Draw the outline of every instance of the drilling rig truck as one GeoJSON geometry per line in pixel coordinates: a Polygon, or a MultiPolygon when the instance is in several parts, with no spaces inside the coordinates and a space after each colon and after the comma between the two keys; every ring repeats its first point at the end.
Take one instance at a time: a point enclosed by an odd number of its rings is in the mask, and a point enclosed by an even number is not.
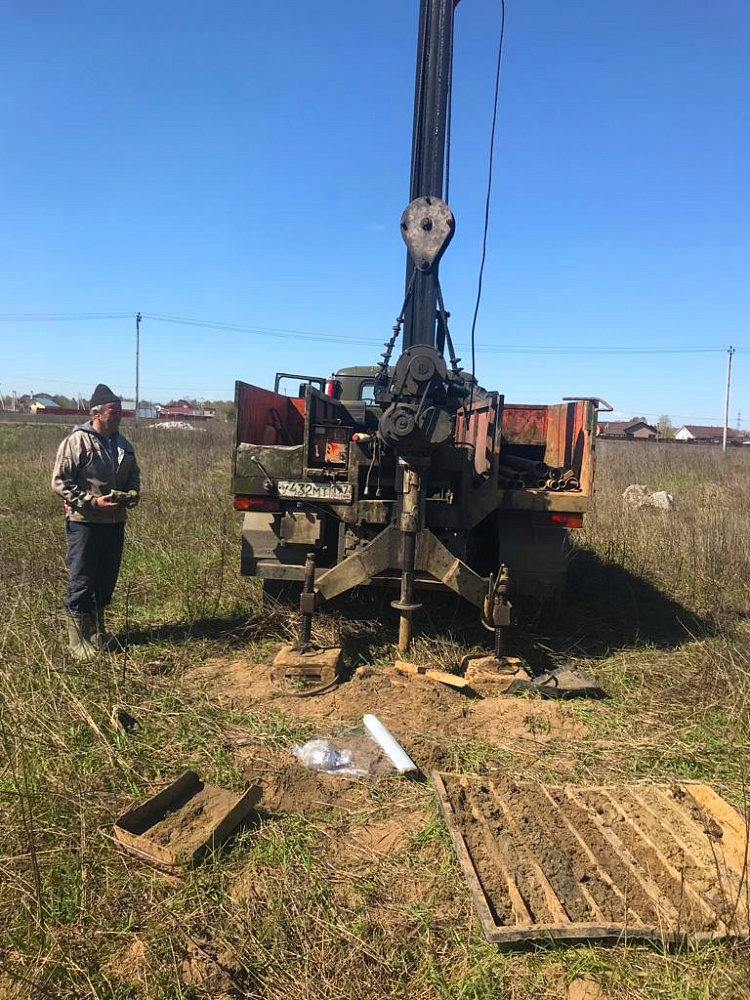
{"type": "Polygon", "coordinates": [[[500,636],[511,624],[510,597],[514,594],[549,594],[564,586],[569,530],[579,528],[592,497],[597,410],[602,400],[572,397],[547,405],[508,403],[500,392],[486,390],[460,365],[454,349],[439,278],[439,263],[454,234],[454,218],[444,199],[446,139],[455,0],[420,0],[410,193],[399,227],[407,249],[404,302],[379,362],[369,367],[339,367],[332,376],[278,373],[273,390],[236,382],[236,429],[232,485],[235,509],[243,512],[241,573],[262,578],[265,586],[303,581],[310,552],[315,556],[317,601],[327,601],[357,586],[381,583],[395,589],[392,605],[400,615],[399,648],[408,649],[423,587],[451,589],[479,610],[485,624],[500,636]]]}

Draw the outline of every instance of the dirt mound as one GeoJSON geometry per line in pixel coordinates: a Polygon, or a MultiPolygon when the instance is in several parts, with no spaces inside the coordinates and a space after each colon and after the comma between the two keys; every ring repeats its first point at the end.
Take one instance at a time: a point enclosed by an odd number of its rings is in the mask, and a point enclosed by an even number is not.
{"type": "MultiPolygon", "coordinates": [[[[312,724],[319,730],[318,735],[328,735],[347,725],[359,725],[365,712],[374,714],[403,742],[406,749],[428,746],[437,741],[444,745],[456,740],[503,741],[516,737],[542,743],[558,740],[574,740],[585,734],[586,728],[568,704],[503,696],[477,698],[422,678],[405,678],[391,668],[360,667],[351,677],[330,691],[314,697],[297,697],[281,691],[270,682],[268,665],[242,660],[213,659],[193,671],[192,678],[203,686],[211,700],[243,709],[272,709],[312,724]]],[[[415,759],[422,769],[444,763],[430,754],[428,761],[415,759]]]]}
{"type": "MultiPolygon", "coordinates": [[[[295,760],[288,761],[288,755],[279,758],[278,769],[262,778],[262,795],[260,806],[265,813],[290,812],[305,815],[334,810],[350,812],[362,807],[366,798],[364,780],[335,775],[322,774],[308,769],[295,760]]],[[[248,765],[249,773],[253,770],[252,765],[248,765]]]]}
{"type": "Polygon", "coordinates": [[[287,741],[270,742],[239,725],[228,741],[247,781],[262,784],[261,812],[273,817],[286,813],[301,815],[336,829],[335,863],[343,870],[360,870],[364,864],[377,864],[397,853],[428,823],[433,801],[427,786],[401,779],[362,727],[363,714],[372,712],[387,726],[426,776],[433,770],[483,770],[498,766],[504,752],[516,753],[520,746],[533,758],[572,754],[570,745],[587,730],[567,703],[502,696],[479,698],[420,678],[406,678],[391,668],[362,667],[332,690],[312,697],[296,697],[274,686],[269,679],[269,665],[240,659],[212,659],[191,672],[190,679],[201,686],[210,701],[229,705],[267,722],[275,733],[285,716],[290,724],[308,723],[310,738],[329,738],[336,749],[352,749],[357,767],[368,761],[369,775],[361,778],[312,771],[293,757],[287,741]]]}

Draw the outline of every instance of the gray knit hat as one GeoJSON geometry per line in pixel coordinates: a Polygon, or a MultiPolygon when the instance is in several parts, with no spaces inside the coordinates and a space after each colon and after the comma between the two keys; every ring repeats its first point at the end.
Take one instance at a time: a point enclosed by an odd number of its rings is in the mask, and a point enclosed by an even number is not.
{"type": "Polygon", "coordinates": [[[121,400],[107,385],[100,383],[95,388],[90,400],[90,408],[92,408],[115,402],[121,402],[121,400]]]}

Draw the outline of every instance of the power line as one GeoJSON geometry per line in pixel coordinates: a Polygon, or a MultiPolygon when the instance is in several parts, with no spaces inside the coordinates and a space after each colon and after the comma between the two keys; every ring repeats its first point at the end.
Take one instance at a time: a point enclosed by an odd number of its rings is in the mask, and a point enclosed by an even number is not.
{"type": "MultiPolygon", "coordinates": [[[[244,333],[281,339],[297,340],[304,339],[316,342],[341,343],[354,343],[370,346],[381,345],[382,338],[360,338],[344,335],[280,328],[258,327],[249,325],[147,312],[143,311],[139,314],[146,319],[167,324],[183,325],[206,329],[244,333]]],[[[131,313],[80,313],[58,314],[54,313],[42,314],[0,314],[0,322],[63,321],[98,321],[104,319],[134,319],[135,311],[131,313]]]]}
{"type": "MultiPolygon", "coordinates": [[[[693,422],[700,422],[704,421],[709,423],[713,426],[720,426],[722,418],[716,415],[708,416],[699,416],[691,414],[677,413],[672,412],[665,415],[671,417],[680,418],[684,423],[693,422]]],[[[628,413],[635,414],[639,417],[645,417],[658,418],[664,415],[664,413],[657,413],[647,412],[635,407],[618,407],[615,412],[620,413],[628,413]]],[[[606,417],[599,423],[604,423],[609,422],[606,417]]],[[[620,419],[613,422],[622,422],[620,419]]]]}
{"type": "Polygon", "coordinates": [[[57,378],[48,378],[35,375],[31,376],[27,375],[11,374],[6,373],[4,376],[5,379],[13,379],[17,381],[38,382],[45,382],[58,384],[75,385],[80,385],[87,380],[83,378],[75,380],[69,380],[57,378]]]}
{"type": "Polygon", "coordinates": [[[276,339],[287,339],[296,340],[303,339],[319,342],[342,343],[356,343],[366,345],[380,344],[381,340],[377,338],[360,338],[343,335],[279,328],[258,327],[241,324],[223,322],[142,312],[143,318],[165,323],[232,332],[250,333],[255,335],[272,337],[276,339]]]}
{"type": "MultiPolygon", "coordinates": [[[[144,312],[143,317],[161,322],[234,332],[246,332],[262,336],[281,337],[287,339],[313,339],[317,342],[354,343],[368,346],[381,343],[374,338],[360,338],[280,328],[268,328],[159,314],[144,312]]],[[[562,354],[579,355],[584,354],[664,354],[725,352],[725,346],[665,348],[603,347],[563,347],[559,345],[481,345],[476,345],[476,349],[484,353],[525,354],[562,354]]],[[[466,347],[465,343],[457,342],[457,346],[466,347]]]]}
{"type": "MultiPolygon", "coordinates": [[[[182,385],[160,386],[150,384],[143,387],[149,395],[154,392],[166,392],[186,394],[200,393],[203,397],[210,393],[219,395],[227,393],[227,385],[220,387],[202,386],[198,387],[182,385]]],[[[20,381],[66,385],[75,385],[80,388],[83,379],[69,380],[36,376],[6,374],[5,379],[13,379],[20,381]]],[[[685,423],[700,423],[705,422],[713,426],[721,426],[722,417],[715,415],[699,415],[672,412],[667,415],[673,418],[678,418],[685,423]]],[[[663,415],[663,411],[658,413],[644,410],[637,406],[626,406],[620,405],[616,408],[618,413],[625,413],[636,414],[640,417],[646,417],[657,418],[663,415]]],[[[125,389],[129,390],[133,387],[126,384],[125,389]]]]}
{"type": "MultiPolygon", "coordinates": [[[[666,347],[623,347],[562,346],[558,343],[549,345],[509,345],[475,344],[475,350],[483,354],[573,356],[643,355],[725,353],[726,346],[666,347]]],[[[167,324],[182,325],[211,330],[244,333],[277,339],[306,340],[317,343],[337,343],[376,346],[381,343],[380,339],[358,337],[281,328],[271,328],[155,313],[141,312],[142,318],[167,324]]],[[[24,314],[0,314],[0,322],[43,320],[48,321],[91,321],[103,319],[133,319],[136,313],[24,314]]],[[[466,342],[456,341],[457,347],[462,349],[469,346],[466,342]]],[[[735,348],[739,352],[750,352],[750,348],[735,348]]]]}
{"type": "Polygon", "coordinates": [[[723,353],[727,351],[725,347],[642,348],[622,347],[599,348],[585,347],[562,347],[558,345],[544,346],[528,346],[524,345],[506,346],[478,345],[477,350],[484,353],[505,354],[556,355],[576,355],[580,356],[599,355],[641,355],[723,353]]]}

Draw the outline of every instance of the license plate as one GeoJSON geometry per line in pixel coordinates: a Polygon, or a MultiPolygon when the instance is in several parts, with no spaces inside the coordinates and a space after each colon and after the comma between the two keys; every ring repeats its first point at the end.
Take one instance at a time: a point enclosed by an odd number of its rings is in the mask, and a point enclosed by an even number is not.
{"type": "Polygon", "coordinates": [[[278,495],[283,498],[318,500],[341,503],[353,503],[353,485],[350,483],[294,481],[277,481],[278,495]]]}

